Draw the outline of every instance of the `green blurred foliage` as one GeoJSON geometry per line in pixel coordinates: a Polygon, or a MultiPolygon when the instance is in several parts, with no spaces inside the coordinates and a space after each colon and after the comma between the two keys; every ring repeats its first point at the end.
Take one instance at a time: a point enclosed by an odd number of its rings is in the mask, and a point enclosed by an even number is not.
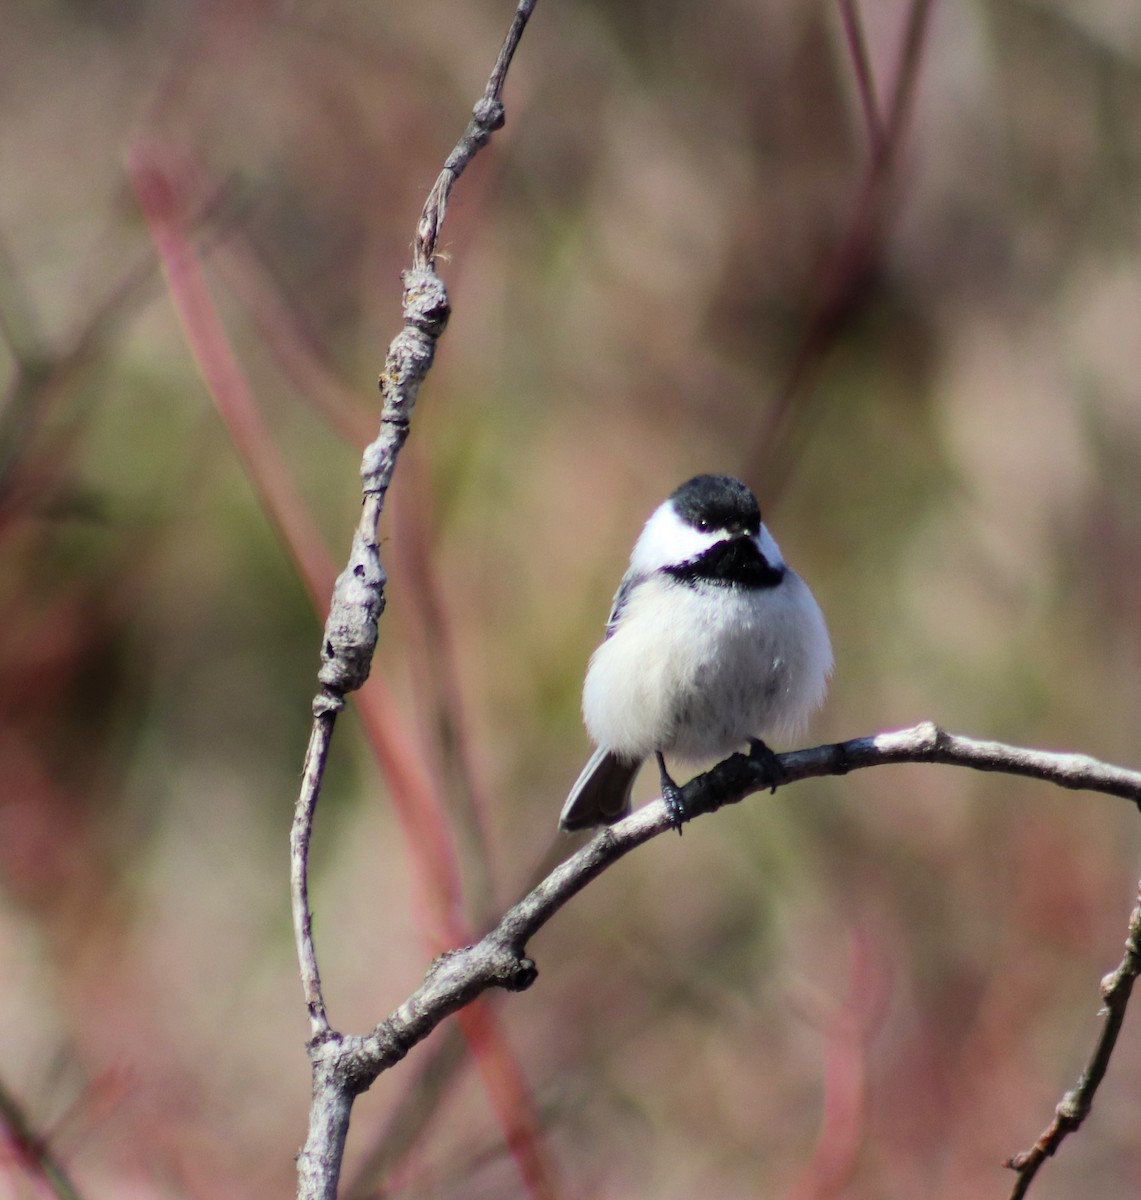
{"type": "MultiPolygon", "coordinates": [[[[519,894],[552,845],[558,807],[586,752],[577,692],[634,535],[664,494],[699,469],[741,471],[756,488],[775,536],[820,597],[836,642],[837,676],[812,738],[852,737],[929,718],[967,734],[1077,750],[1136,767],[1141,665],[1141,16],[1132,0],[1018,0],[933,6],[892,168],[879,178],[838,8],[822,0],[706,5],[542,0],[508,79],[506,127],[458,183],[443,236],[453,315],[396,476],[381,546],[391,581],[376,668],[395,696],[412,749],[454,809],[474,927],[519,894]]],[[[399,284],[419,206],[483,86],[510,12],[502,3],[15,1],[0,46],[0,943],[0,1073],[89,1195],[288,1195],[308,1099],[304,1016],[288,924],[286,842],[315,685],[320,618],[193,366],[124,167],[134,146],[157,147],[180,163],[216,304],[288,472],[338,560],[357,520],[359,447],[377,419],[376,377],[399,319],[399,284]]],[[[1012,1183],[997,1164],[1034,1140],[1093,1046],[1099,978],[1116,964],[1136,881],[1141,837],[1126,805],[1019,781],[918,766],[858,773],[760,797],[643,849],[596,882],[536,938],[537,986],[501,1002],[502,1022],[530,1080],[565,1196],[1003,1197],[1012,1183]]],[[[416,868],[366,740],[351,715],[339,727],[313,853],[318,944],[335,1024],[367,1029],[419,982],[430,951],[416,868]]],[[[350,1139],[347,1195],[523,1195],[478,1077],[461,1055],[397,1167],[376,1172],[432,1046],[421,1048],[362,1100],[350,1139]]],[[[1092,1118],[1034,1183],[1033,1197],[1133,1197],[1141,1187],[1141,1044],[1131,1018],[1092,1118]]],[[[859,7],[881,112],[892,98],[909,4],[872,0],[859,7]]]]}

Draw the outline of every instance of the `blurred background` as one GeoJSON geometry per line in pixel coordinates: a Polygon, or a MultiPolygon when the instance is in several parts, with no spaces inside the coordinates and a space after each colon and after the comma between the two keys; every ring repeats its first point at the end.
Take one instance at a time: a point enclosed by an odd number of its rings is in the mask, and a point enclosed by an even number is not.
{"type": "MultiPolygon", "coordinates": [[[[453,314],[400,461],[382,531],[390,585],[373,682],[339,725],[312,853],[317,939],[333,1024],[363,1033],[405,997],[458,926],[479,934],[554,850],[557,811],[588,750],[578,711],[580,681],[640,523],[674,485],[703,469],[740,473],[754,487],[785,555],[811,582],[834,633],[837,675],[810,741],[865,735],[930,718],[959,733],[1091,754],[1141,768],[1141,19],[1135,0],[732,0],[712,7],[671,0],[542,0],[505,89],[508,123],[458,183],[442,238],[453,314]]],[[[504,0],[6,0],[0,52],[0,742],[0,1197],[68,1194],[12,1131],[21,1120],[44,1139],[82,1197],[287,1197],[308,1108],[307,1032],[288,915],[287,837],[308,729],[328,575],[345,556],[359,507],[359,451],[377,427],[376,377],[400,318],[400,281],[420,205],[483,87],[511,14],[504,0]]],[[[1141,866],[1141,827],[1126,802],[945,767],[870,770],[759,796],[642,848],[594,883],[534,939],[540,979],[526,994],[493,998],[496,1026],[441,1029],[357,1104],[342,1195],[365,1197],[1006,1198],[1014,1181],[1001,1161],[1032,1143],[1087,1059],[1098,1029],[1099,978],[1117,964],[1141,866]]],[[[1141,1014],[1132,1012],[1092,1116],[1032,1185],[1036,1199],[1141,1195],[1141,1014]]]]}

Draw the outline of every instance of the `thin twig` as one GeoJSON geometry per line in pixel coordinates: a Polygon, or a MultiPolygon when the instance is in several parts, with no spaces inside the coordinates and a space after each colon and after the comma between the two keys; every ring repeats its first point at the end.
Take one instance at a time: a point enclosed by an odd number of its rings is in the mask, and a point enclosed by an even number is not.
{"type": "Polygon", "coordinates": [[[413,271],[430,270],[435,260],[440,229],[443,223],[452,186],[474,156],[490,139],[492,133],[504,124],[504,111],[501,97],[507,73],[526,24],[532,13],[536,0],[519,0],[513,19],[481,99],[474,106],[472,118],[456,146],[449,156],[429,195],[417,228],[417,234],[413,249],[413,271]]]}
{"type": "Polygon", "coordinates": [[[806,436],[811,398],[808,393],[810,380],[860,301],[883,240],[885,223],[895,192],[895,168],[913,106],[932,0],[911,0],[886,116],[879,123],[882,132],[877,152],[872,155],[852,207],[847,228],[827,266],[816,302],[807,320],[795,354],[770,405],[760,433],[738,473],[766,480],[766,494],[770,500],[782,492],[793,472],[806,436]]]}
{"type": "Polygon", "coordinates": [[[29,1171],[39,1177],[59,1200],[82,1200],[82,1195],[50,1146],[48,1138],[36,1130],[16,1098],[0,1082],[0,1122],[8,1131],[8,1141],[13,1152],[29,1171]]]}
{"type": "Polygon", "coordinates": [[[329,748],[335,711],[315,715],[313,727],[304,765],[301,795],[291,828],[290,844],[292,912],[300,972],[310,1023],[311,1037],[317,1037],[329,1031],[329,1025],[312,932],[312,915],[308,899],[308,867],[309,837],[305,834],[312,828],[313,814],[329,748]]]}
{"type": "Polygon", "coordinates": [[[1141,895],[1130,916],[1124,956],[1118,967],[1101,981],[1104,1023],[1090,1058],[1075,1087],[1064,1095],[1057,1107],[1052,1121],[1029,1150],[1020,1153],[1007,1160],[1004,1165],[1017,1172],[1017,1179],[1010,1200],[1019,1200],[1026,1195],[1032,1181],[1045,1160],[1054,1154],[1064,1139],[1079,1128],[1091,1110],[1094,1097],[1106,1071],[1122,1025],[1134,982],[1141,970],[1141,895]]]}
{"type": "Polygon", "coordinates": [[[926,32],[933,0],[913,0],[909,10],[898,67],[889,105],[884,140],[884,149],[889,155],[897,153],[912,110],[926,32]]]}
{"type": "Polygon", "coordinates": [[[883,123],[880,118],[874,80],[856,0],[838,0],[845,35],[855,74],[857,86],[868,131],[873,158],[879,158],[883,151],[884,135],[883,123]]]}

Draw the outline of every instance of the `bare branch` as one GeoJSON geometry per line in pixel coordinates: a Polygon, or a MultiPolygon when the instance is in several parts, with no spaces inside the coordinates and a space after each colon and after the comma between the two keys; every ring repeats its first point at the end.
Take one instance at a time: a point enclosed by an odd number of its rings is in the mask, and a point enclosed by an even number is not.
{"type": "Polygon", "coordinates": [[[368,677],[377,638],[377,624],[385,604],[386,577],[378,555],[377,526],[400,449],[406,438],[419,388],[433,362],[436,342],[445,329],[450,312],[446,291],[434,268],[436,246],[453,182],[504,119],[500,97],[508,65],[536,0],[521,0],[482,99],[428,197],[417,228],[413,267],[404,276],[404,327],[390,345],[380,385],[384,399],[379,436],[365,449],[361,469],[364,500],[348,563],[336,580],[322,643],[321,691],[314,701],[314,722],[291,839],[294,923],[305,990],[315,1036],[327,1030],[307,898],[308,844],[337,712],[344,706],[344,695],[361,687],[368,677]]]}
{"type": "MultiPolygon", "coordinates": [[[[600,833],[555,869],[502,917],[498,924],[475,944],[446,952],[432,963],[422,985],[368,1035],[356,1037],[330,1033],[312,1043],[315,1077],[314,1114],[322,1119],[313,1126],[328,1139],[344,1136],[337,1120],[347,1121],[352,1096],[368,1088],[381,1073],[400,1061],[450,1015],[490,988],[524,990],[537,978],[537,967],[524,951],[531,937],[592,880],[640,844],[674,828],[660,799],[600,833]]],[[[855,769],[906,763],[936,763],[1040,779],[1064,788],[1089,790],[1128,799],[1141,808],[1141,773],[1105,764],[1086,756],[1028,749],[951,735],[929,722],[908,729],[780,755],[784,786],[806,778],[845,774],[855,769]]],[[[1080,1084],[1059,1106],[1058,1131],[1044,1134],[1040,1158],[1050,1154],[1064,1135],[1081,1123],[1108,1061],[1138,967],[1141,907],[1132,916],[1126,960],[1102,985],[1109,1016],[1098,1048],[1080,1084]]],[[[739,753],[688,783],[682,791],[690,818],[736,803],[770,785],[765,764],[739,753]]],[[[329,1161],[329,1150],[318,1152],[307,1145],[302,1167],[329,1161]]],[[[303,1191],[298,1194],[330,1200],[336,1194],[334,1190],[303,1191]]]]}
{"type": "MultiPolygon", "coordinates": [[[[506,912],[497,925],[476,944],[446,952],[433,962],[422,985],[368,1036],[330,1039],[322,1052],[339,1061],[356,1086],[368,1087],[377,1076],[400,1060],[446,1017],[490,987],[523,990],[537,978],[536,964],[524,954],[528,942],[565,904],[607,868],[641,844],[674,828],[660,799],[601,832],[547,875],[531,892],[506,912]]],[[[779,755],[784,785],[814,777],[846,774],[855,769],[906,763],[936,763],[1040,779],[1064,788],[1089,790],[1125,798],[1141,807],[1141,773],[1098,762],[1088,756],[1028,749],[951,735],[929,722],[907,729],[779,755]]],[[[687,783],[682,792],[690,819],[740,801],[770,786],[765,763],[738,753],[687,783]]]]}
{"type": "Polygon", "coordinates": [[[1018,1173],[1011,1200],[1019,1200],[1026,1195],[1032,1181],[1046,1159],[1054,1154],[1066,1136],[1078,1129],[1091,1110],[1094,1096],[1105,1074],[1122,1025],[1134,982],[1141,970],[1141,895],[1130,916],[1124,956],[1118,967],[1101,981],[1104,1023],[1092,1054],[1075,1087],[1064,1095],[1056,1109],[1054,1119],[1030,1149],[1014,1156],[1003,1164],[1018,1173]]]}
{"type": "Polygon", "coordinates": [[[439,232],[443,222],[452,186],[474,156],[490,139],[492,133],[504,124],[504,112],[501,97],[506,75],[526,24],[537,0],[519,0],[514,17],[482,97],[474,106],[473,117],[446,162],[430,193],[418,225],[414,248],[413,271],[431,269],[435,259],[439,232]]]}
{"type": "Polygon", "coordinates": [[[327,1060],[313,1060],[313,1083],[309,1122],[309,1133],[304,1147],[297,1157],[298,1197],[308,1200],[336,1200],[340,1170],[353,1102],[361,1090],[332,1077],[336,1065],[327,1060]]]}
{"type": "Polygon", "coordinates": [[[406,440],[419,388],[432,365],[436,344],[451,314],[446,290],[435,270],[437,244],[452,186],[471,160],[505,122],[501,95],[507,72],[536,0],[518,0],[514,16],[482,97],[474,106],[472,117],[429,194],[416,229],[412,268],[404,273],[403,328],[391,342],[379,384],[384,400],[378,436],[364,451],[361,468],[363,503],[347,565],[336,580],[322,642],[319,692],[313,701],[314,720],[291,835],[291,897],[299,964],[310,1019],[313,1092],[308,1138],[298,1160],[299,1196],[308,1200],[335,1199],[353,1099],[378,1073],[360,1073],[329,1024],[319,974],[308,896],[308,860],[312,826],[336,719],[348,695],[367,681],[376,644],[378,620],[384,609],[386,578],[379,554],[377,527],[400,450],[406,440]]]}

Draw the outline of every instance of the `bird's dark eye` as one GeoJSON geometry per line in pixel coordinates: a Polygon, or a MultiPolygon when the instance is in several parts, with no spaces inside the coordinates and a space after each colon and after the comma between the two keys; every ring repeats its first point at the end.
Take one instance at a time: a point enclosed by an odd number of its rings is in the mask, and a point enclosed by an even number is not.
{"type": "Polygon", "coordinates": [[[696,523],[696,528],[702,532],[708,532],[710,528],[710,523],[707,519],[699,518],[696,523]]]}

